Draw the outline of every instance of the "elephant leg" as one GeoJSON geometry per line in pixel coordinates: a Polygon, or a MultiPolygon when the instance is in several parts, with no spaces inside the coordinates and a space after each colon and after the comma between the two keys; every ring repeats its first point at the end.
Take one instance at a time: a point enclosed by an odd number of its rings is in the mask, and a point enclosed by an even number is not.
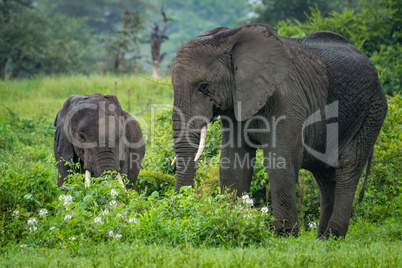
{"type": "Polygon", "coordinates": [[[57,146],[58,145],[54,144],[54,152],[56,160],[56,164],[58,171],[58,178],[57,183],[58,187],[62,187],[64,183],[68,182],[67,181],[67,179],[66,179],[69,174],[69,166],[66,165],[66,164],[61,158],[57,151],[57,146]]]}
{"type": "Polygon", "coordinates": [[[270,189],[271,193],[273,214],[274,218],[274,226],[276,234],[281,236],[291,234],[298,237],[300,226],[298,217],[296,188],[299,171],[302,165],[303,155],[302,136],[294,133],[294,129],[301,129],[301,122],[289,116],[284,121],[278,124],[277,129],[272,127],[271,146],[264,149],[264,159],[266,169],[269,176],[270,189]]]}
{"type": "Polygon", "coordinates": [[[223,193],[226,189],[230,189],[232,191],[236,191],[236,195],[240,197],[243,193],[248,193],[250,190],[250,186],[253,173],[254,164],[255,162],[256,150],[254,149],[244,147],[240,148],[230,148],[226,147],[221,150],[220,165],[220,180],[221,190],[223,193]]]}
{"type": "Polygon", "coordinates": [[[348,229],[351,212],[357,186],[366,163],[371,153],[372,148],[370,145],[374,146],[375,140],[368,141],[365,143],[361,144],[362,140],[364,142],[366,136],[364,131],[359,131],[352,141],[343,148],[339,156],[339,160],[338,167],[335,168],[335,187],[333,211],[327,227],[322,237],[327,240],[330,236],[337,237],[345,237],[348,229]]]}
{"type": "Polygon", "coordinates": [[[331,236],[338,237],[345,237],[348,229],[353,202],[357,186],[367,161],[371,154],[382,124],[387,109],[383,107],[384,103],[379,97],[374,97],[369,109],[366,112],[366,116],[360,128],[349,143],[342,146],[339,158],[339,164],[335,171],[335,178],[336,182],[334,202],[333,212],[323,237],[327,238],[331,236]]]}
{"type": "Polygon", "coordinates": [[[229,116],[221,116],[222,134],[222,146],[220,160],[220,180],[221,192],[224,192],[228,188],[232,191],[236,191],[237,196],[241,196],[244,192],[248,193],[250,190],[250,186],[252,178],[254,165],[255,163],[256,149],[251,147],[243,140],[244,134],[244,130],[241,125],[243,123],[235,121],[233,113],[229,116]]]}
{"type": "Polygon", "coordinates": [[[326,239],[332,236],[336,238],[337,237],[345,237],[348,229],[351,212],[356,189],[364,166],[362,165],[357,167],[355,166],[347,166],[340,168],[336,169],[336,183],[334,197],[334,202],[332,214],[328,222],[328,224],[324,233],[322,237],[326,239]]]}
{"type": "Polygon", "coordinates": [[[296,193],[297,171],[293,169],[284,169],[266,168],[269,176],[270,187],[272,200],[273,214],[275,219],[274,222],[275,233],[280,236],[290,234],[298,236],[300,225],[298,217],[296,193]]]}
{"type": "Polygon", "coordinates": [[[314,172],[314,176],[319,187],[320,193],[320,221],[319,225],[317,238],[319,238],[323,235],[326,230],[333,211],[334,204],[335,200],[335,189],[336,185],[335,182],[335,174],[333,170],[332,171],[322,172],[314,172]]]}

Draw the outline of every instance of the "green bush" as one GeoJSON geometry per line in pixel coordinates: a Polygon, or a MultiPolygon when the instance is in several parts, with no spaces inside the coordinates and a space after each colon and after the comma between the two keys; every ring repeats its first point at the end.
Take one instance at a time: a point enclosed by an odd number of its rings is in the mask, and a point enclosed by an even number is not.
{"type": "Polygon", "coordinates": [[[379,74],[379,77],[382,83],[383,88],[387,94],[392,95],[402,91],[402,46],[398,43],[395,47],[382,45],[380,50],[373,53],[372,57],[370,59],[374,62],[379,74]]]}
{"type": "Polygon", "coordinates": [[[0,186],[2,197],[2,217],[0,221],[0,225],[4,231],[0,236],[0,244],[4,245],[14,240],[35,245],[50,247],[62,247],[66,244],[85,243],[91,244],[106,241],[117,242],[115,241],[139,240],[146,244],[161,243],[171,245],[178,245],[186,243],[196,246],[202,245],[211,246],[223,244],[230,246],[243,246],[253,243],[262,243],[273,236],[267,228],[271,220],[271,215],[257,210],[229,195],[218,195],[214,197],[198,197],[191,187],[184,187],[180,194],[175,194],[172,189],[164,193],[164,198],[159,197],[156,191],[148,196],[129,190],[124,189],[114,180],[106,180],[99,178],[99,182],[92,183],[89,187],[85,187],[83,180],[83,175],[72,175],[65,188],[66,192],[60,191],[50,179],[46,172],[38,172],[45,167],[37,166],[31,173],[18,175],[8,171],[4,174],[0,186]]]}

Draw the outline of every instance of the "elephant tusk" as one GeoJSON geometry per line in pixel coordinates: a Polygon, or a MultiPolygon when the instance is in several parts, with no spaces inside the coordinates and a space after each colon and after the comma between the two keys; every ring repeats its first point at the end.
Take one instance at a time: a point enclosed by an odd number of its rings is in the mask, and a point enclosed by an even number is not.
{"type": "Polygon", "coordinates": [[[117,178],[118,182],[124,187],[124,184],[121,178],[120,173],[118,173],[117,178]]]}
{"type": "Polygon", "coordinates": [[[91,174],[89,170],[86,170],[85,175],[85,187],[89,187],[90,186],[90,182],[91,174]]]}
{"type": "Polygon", "coordinates": [[[171,165],[172,167],[175,163],[177,159],[177,157],[175,157],[171,163],[171,165]]]}
{"type": "Polygon", "coordinates": [[[205,147],[206,139],[207,129],[207,125],[205,125],[201,130],[200,141],[197,153],[195,157],[194,161],[197,161],[201,155],[205,147]]]}

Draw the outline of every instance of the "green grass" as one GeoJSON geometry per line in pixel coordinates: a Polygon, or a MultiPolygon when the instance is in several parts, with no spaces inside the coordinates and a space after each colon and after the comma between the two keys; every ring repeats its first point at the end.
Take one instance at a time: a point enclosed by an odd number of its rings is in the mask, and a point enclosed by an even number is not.
{"type": "Polygon", "coordinates": [[[136,241],[132,243],[101,243],[94,247],[90,247],[84,244],[78,244],[61,249],[51,249],[35,247],[22,248],[18,245],[11,246],[8,252],[3,253],[0,265],[4,266],[55,267],[157,267],[397,267],[401,265],[400,248],[400,243],[374,242],[370,243],[348,242],[336,242],[332,241],[324,243],[315,242],[312,235],[304,233],[302,239],[286,239],[273,241],[269,246],[263,247],[233,248],[229,249],[221,247],[217,248],[197,248],[190,246],[172,247],[158,244],[144,245],[136,241]]]}
{"type": "MultiPolygon", "coordinates": [[[[249,206],[228,195],[220,195],[217,189],[219,182],[219,149],[208,144],[198,169],[195,190],[189,189],[178,195],[173,193],[175,170],[170,165],[173,156],[171,124],[171,114],[158,107],[154,112],[146,105],[149,98],[153,104],[164,104],[171,108],[173,95],[171,87],[159,85],[140,77],[130,76],[73,76],[69,77],[40,77],[30,80],[0,82],[0,267],[72,267],[94,266],[99,267],[121,266],[182,267],[304,267],[353,267],[372,266],[397,267],[402,265],[402,217],[401,152],[402,144],[401,115],[402,99],[399,95],[388,99],[390,106],[386,121],[376,146],[376,153],[365,199],[360,205],[355,204],[348,234],[345,240],[316,242],[316,230],[305,227],[309,221],[318,222],[318,196],[317,187],[309,174],[303,171],[304,185],[307,189],[299,206],[303,227],[299,238],[276,238],[269,229],[273,215],[261,213],[260,208],[268,204],[249,206]],[[108,180],[85,188],[80,175],[71,176],[67,194],[56,187],[57,171],[53,154],[54,117],[66,99],[73,94],[91,94],[97,92],[116,95],[126,111],[130,100],[131,114],[140,119],[143,130],[147,137],[147,152],[139,178],[137,191],[123,191],[115,181],[108,180]],[[71,195],[72,201],[65,205],[60,195],[71,195]],[[48,215],[39,215],[42,209],[47,209],[48,215]],[[112,195],[112,190],[118,190],[118,195],[112,195]],[[127,93],[131,89],[130,99],[127,93]]],[[[254,173],[254,195],[261,190],[260,182],[267,179],[259,165],[254,173]]],[[[208,128],[214,131],[219,129],[219,122],[208,128]]]]}
{"type": "Polygon", "coordinates": [[[4,81],[0,82],[0,118],[8,117],[7,110],[11,111],[21,118],[30,118],[38,116],[53,120],[58,111],[69,96],[74,95],[88,95],[96,93],[101,93],[105,95],[112,94],[116,95],[120,102],[123,109],[135,115],[140,115],[145,111],[150,112],[148,104],[163,104],[172,105],[173,99],[173,91],[172,87],[157,84],[136,75],[128,76],[127,75],[115,76],[105,75],[107,76],[95,75],[88,76],[80,75],[69,77],[70,76],[39,77],[31,80],[13,81],[4,81]]]}

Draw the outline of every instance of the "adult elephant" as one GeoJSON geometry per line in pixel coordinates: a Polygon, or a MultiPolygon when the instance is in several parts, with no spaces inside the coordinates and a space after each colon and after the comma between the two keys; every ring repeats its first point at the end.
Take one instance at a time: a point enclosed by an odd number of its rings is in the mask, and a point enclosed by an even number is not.
{"type": "Polygon", "coordinates": [[[93,94],[89,96],[74,95],[68,98],[58,113],[54,124],[56,128],[54,143],[54,150],[59,176],[57,184],[60,187],[65,183],[72,163],[80,163],[80,169],[76,172],[85,173],[86,185],[89,185],[91,176],[99,177],[106,171],[114,171],[118,172],[117,180],[124,185],[119,173],[127,175],[128,182],[125,184],[126,188],[134,188],[145,152],[145,144],[139,124],[134,118],[122,109],[116,96],[112,95],[93,94]]]}
{"type": "Polygon", "coordinates": [[[257,147],[263,149],[266,169],[269,175],[275,229],[278,234],[289,233],[298,234],[299,226],[296,198],[296,184],[301,167],[312,172],[320,189],[321,205],[318,238],[327,238],[331,235],[338,237],[346,235],[356,188],[365,165],[372,157],[374,144],[379,133],[387,111],[387,100],[379,82],[376,69],[366,56],[339,34],[325,31],[315,33],[299,39],[281,37],[268,25],[253,24],[231,29],[222,27],[211,30],[184,44],[177,53],[172,73],[172,82],[174,90],[173,133],[177,163],[176,192],[184,185],[193,185],[197,160],[205,143],[206,125],[220,114],[222,126],[222,142],[220,172],[221,189],[228,187],[237,191],[238,195],[249,191],[257,147]]]}

